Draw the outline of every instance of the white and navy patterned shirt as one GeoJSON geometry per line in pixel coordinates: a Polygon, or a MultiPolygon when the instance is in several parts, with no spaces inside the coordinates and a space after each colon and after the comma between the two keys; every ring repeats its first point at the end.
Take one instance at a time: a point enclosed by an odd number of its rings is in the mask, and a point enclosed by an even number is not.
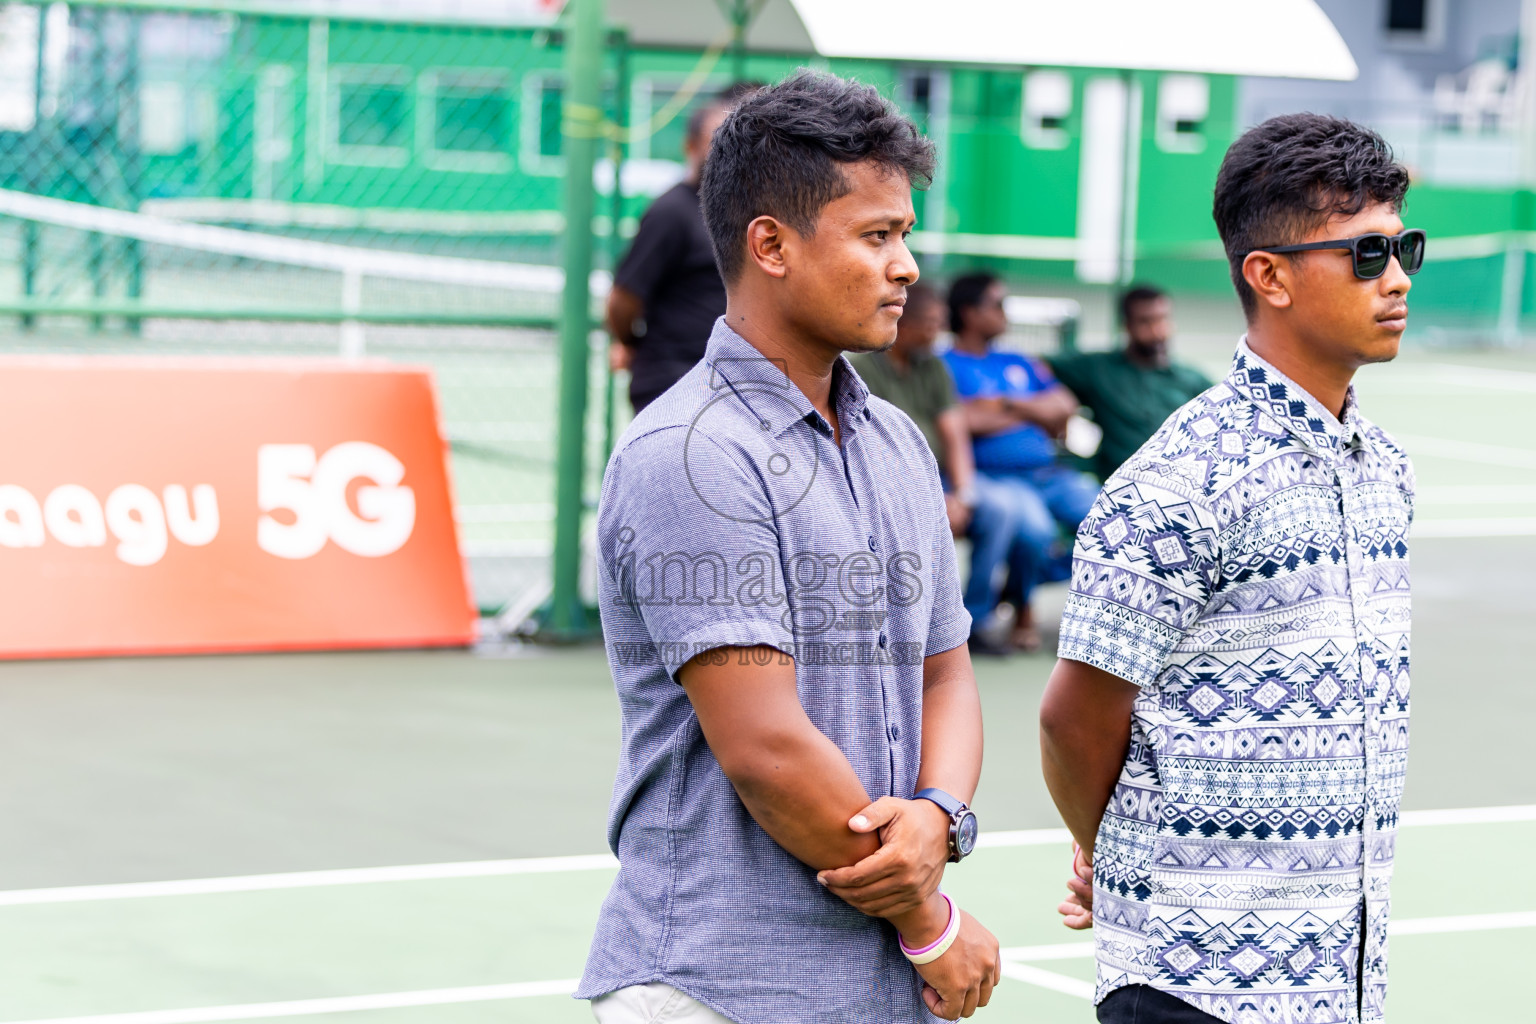
{"type": "Polygon", "coordinates": [[[1078,534],[1069,599],[1062,623],[1060,656],[1093,665],[1137,684],[1129,752],[1097,838],[1094,873],[1098,999],[1125,985],[1149,984],[1226,1021],[1327,1024],[1381,1019],[1386,986],[1389,885],[1408,747],[1410,598],[1407,538],[1412,515],[1413,477],[1409,460],[1393,439],[1358,413],[1352,389],[1340,422],[1303,389],[1253,353],[1242,339],[1228,377],[1179,410],[1108,482],[1078,534]]]}
{"type": "Polygon", "coordinates": [[[622,746],[607,835],[622,866],[605,901],[577,997],[590,998],[631,985],[663,980],[742,1024],[885,1024],[934,1020],[921,999],[921,980],[900,952],[891,925],[856,911],[817,884],[814,871],[785,851],[750,816],[711,751],[675,670],[700,652],[739,660],[744,652],[719,648],[767,646],[793,657],[799,699],[811,723],[840,749],[870,796],[911,797],[916,786],[921,750],[924,658],[960,646],[969,633],[935,458],[912,420],[869,392],[845,359],[837,363],[832,387],[842,441],[781,369],[718,320],[703,361],[634,419],[608,463],[598,517],[599,585],[605,642],[622,714],[622,746]]]}

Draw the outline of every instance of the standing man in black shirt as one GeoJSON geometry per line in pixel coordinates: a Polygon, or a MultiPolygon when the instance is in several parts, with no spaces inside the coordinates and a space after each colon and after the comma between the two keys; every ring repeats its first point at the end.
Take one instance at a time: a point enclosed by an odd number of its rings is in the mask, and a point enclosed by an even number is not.
{"type": "Polygon", "coordinates": [[[685,148],[687,174],[683,181],[656,199],[643,216],[630,248],[616,271],[607,304],[606,321],[611,337],[610,368],[630,370],[629,398],[636,414],[669,388],[701,359],[716,319],[725,313],[726,295],[700,211],[698,185],[714,132],[739,100],[760,86],[743,83],[729,88],[693,112],[688,121],[685,148]]]}

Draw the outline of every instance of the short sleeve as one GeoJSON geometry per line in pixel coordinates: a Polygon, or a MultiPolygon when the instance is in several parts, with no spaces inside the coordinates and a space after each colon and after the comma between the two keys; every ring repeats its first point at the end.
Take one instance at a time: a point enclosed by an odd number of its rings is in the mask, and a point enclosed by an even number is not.
{"type": "Polygon", "coordinates": [[[628,251],[615,272],[614,284],[634,294],[644,302],[650,301],[658,286],[675,264],[688,242],[687,227],[679,218],[674,204],[665,195],[657,199],[641,218],[636,234],[628,251]]]}
{"type": "Polygon", "coordinates": [[[1217,520],[1204,495],[1189,495],[1179,483],[1150,473],[1113,473],[1076,534],[1070,591],[1061,623],[1059,657],[1086,663],[1144,687],[1154,682],[1170,654],[1206,608],[1219,582],[1220,558],[1217,520]]]}
{"type": "Polygon", "coordinates": [[[767,645],[794,655],[793,634],[786,623],[787,607],[777,531],[763,482],[716,442],[676,426],[636,438],[609,461],[598,518],[598,551],[609,600],[623,603],[635,612],[661,663],[674,675],[680,666],[698,654],[721,647],[767,645]],[[687,444],[704,446],[689,453],[687,444]]]}

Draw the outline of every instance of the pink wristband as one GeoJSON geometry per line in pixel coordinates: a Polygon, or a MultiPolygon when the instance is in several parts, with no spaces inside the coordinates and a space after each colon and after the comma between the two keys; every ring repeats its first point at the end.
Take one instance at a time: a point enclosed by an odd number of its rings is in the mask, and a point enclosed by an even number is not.
{"type": "Polygon", "coordinates": [[[939,937],[924,947],[917,949],[908,947],[898,932],[898,942],[903,953],[910,959],[923,957],[942,946],[947,947],[953,941],[954,935],[958,930],[959,918],[954,903],[947,894],[940,892],[949,909],[949,919],[945,928],[939,937]]]}

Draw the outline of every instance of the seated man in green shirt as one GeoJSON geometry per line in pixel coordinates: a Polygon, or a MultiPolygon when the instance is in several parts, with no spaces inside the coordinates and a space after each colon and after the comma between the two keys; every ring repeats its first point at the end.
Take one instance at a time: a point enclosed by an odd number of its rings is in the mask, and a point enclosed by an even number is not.
{"type": "Polygon", "coordinates": [[[1056,376],[1091,413],[1104,434],[1094,458],[1094,470],[1104,480],[1153,435],[1173,412],[1211,386],[1211,381],[1199,370],[1172,361],[1168,350],[1172,331],[1172,306],[1168,295],[1156,287],[1142,286],[1125,291],[1120,300],[1120,316],[1126,335],[1126,345],[1115,351],[1064,354],[1047,359],[1056,376]]]}
{"type": "Polygon", "coordinates": [[[955,537],[967,536],[972,542],[972,571],[964,599],[975,620],[969,646],[973,654],[1006,655],[1010,649],[974,632],[996,604],[989,568],[1000,564],[1007,555],[1019,526],[1006,503],[996,492],[996,486],[975,473],[970,435],[948,369],[931,350],[945,323],[945,308],[940,296],[922,283],[907,288],[907,298],[894,345],[886,351],[848,356],[851,363],[872,393],[896,406],[913,420],[927,440],[941,471],[950,526],[955,537]],[[987,567],[980,575],[974,571],[977,564],[987,567]]]}

